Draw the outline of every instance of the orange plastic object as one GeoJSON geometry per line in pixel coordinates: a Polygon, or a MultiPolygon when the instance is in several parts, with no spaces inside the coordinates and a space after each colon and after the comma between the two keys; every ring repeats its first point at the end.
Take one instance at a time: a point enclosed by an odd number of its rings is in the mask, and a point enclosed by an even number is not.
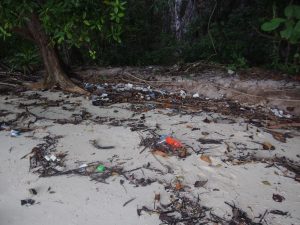
{"type": "Polygon", "coordinates": [[[167,144],[175,148],[181,148],[182,146],[182,144],[177,140],[173,138],[168,136],[169,137],[165,137],[167,138],[165,139],[167,144]]]}

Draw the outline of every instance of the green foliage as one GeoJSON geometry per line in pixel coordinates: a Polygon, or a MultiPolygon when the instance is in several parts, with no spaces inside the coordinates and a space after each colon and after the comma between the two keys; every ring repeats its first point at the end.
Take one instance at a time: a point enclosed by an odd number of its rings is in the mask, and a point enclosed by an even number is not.
{"type": "Polygon", "coordinates": [[[262,24],[261,27],[262,30],[268,32],[279,30],[280,37],[285,40],[286,40],[292,44],[297,44],[300,40],[300,6],[296,5],[288,5],[284,10],[284,14],[286,18],[273,18],[273,19],[262,24]]]}
{"type": "Polygon", "coordinates": [[[17,70],[21,71],[25,74],[30,73],[36,69],[40,67],[41,63],[40,56],[39,58],[38,49],[31,42],[27,41],[25,41],[17,37],[11,37],[10,39],[6,40],[5,44],[0,42],[0,48],[7,51],[1,51],[0,58],[1,61],[10,66],[12,70],[17,70]]]}
{"type": "MultiPolygon", "coordinates": [[[[68,63],[77,64],[124,65],[173,64],[180,62],[191,62],[199,60],[207,60],[221,63],[234,70],[251,66],[261,66],[273,69],[282,70],[289,73],[299,73],[299,49],[300,21],[299,5],[289,5],[286,0],[217,1],[217,6],[213,15],[211,15],[216,1],[203,0],[200,4],[196,4],[196,12],[191,23],[184,32],[183,40],[176,40],[172,25],[173,20],[170,5],[171,0],[151,0],[145,1],[127,0],[126,4],[123,0],[86,1],[72,0],[66,1],[50,0],[42,1],[43,4],[39,5],[34,1],[12,0],[1,0],[0,5],[0,36],[7,39],[14,39],[12,32],[14,27],[24,27],[32,12],[37,13],[47,34],[51,37],[52,43],[56,45],[68,63]],[[208,21],[211,16],[210,26],[208,31],[208,21]]],[[[20,49],[16,49],[7,53],[0,53],[4,55],[16,56],[20,49]]],[[[183,5],[188,1],[184,0],[183,5]]]]}
{"type": "Polygon", "coordinates": [[[53,0],[49,0],[40,2],[34,1],[12,0],[1,0],[0,5],[0,35],[4,40],[11,36],[15,28],[26,28],[26,23],[31,17],[34,14],[38,15],[44,29],[51,38],[52,43],[58,45],[82,47],[87,47],[93,54],[90,56],[95,57],[95,45],[92,39],[97,38],[100,34],[102,38],[112,39],[120,43],[121,41],[120,36],[122,32],[122,18],[124,17],[125,7],[125,2],[118,0],[95,1],[91,0],[86,1],[74,0],[65,1],[53,0]]]}

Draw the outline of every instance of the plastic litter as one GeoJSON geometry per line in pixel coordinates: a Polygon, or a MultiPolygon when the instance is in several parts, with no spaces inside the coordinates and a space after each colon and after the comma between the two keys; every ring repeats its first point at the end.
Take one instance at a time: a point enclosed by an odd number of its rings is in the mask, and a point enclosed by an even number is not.
{"type": "Polygon", "coordinates": [[[57,159],[58,158],[54,155],[51,155],[50,158],[52,161],[56,161],[57,159]]]}
{"type": "Polygon", "coordinates": [[[170,136],[164,135],[163,134],[160,138],[159,144],[165,143],[172,147],[176,149],[177,148],[179,148],[183,147],[182,143],[178,140],[170,136]]]}
{"type": "Polygon", "coordinates": [[[104,172],[106,169],[107,168],[103,165],[101,164],[97,166],[96,171],[99,172],[104,172]]]}
{"type": "Polygon", "coordinates": [[[11,130],[10,135],[12,137],[17,137],[21,135],[21,132],[17,130],[11,130]]]}
{"type": "Polygon", "coordinates": [[[180,95],[183,99],[184,98],[188,95],[187,94],[184,90],[180,90],[180,95]]]}
{"type": "Polygon", "coordinates": [[[199,98],[199,96],[200,98],[199,93],[195,93],[193,96],[193,98],[199,98]]]}
{"type": "Polygon", "coordinates": [[[229,68],[227,72],[229,75],[232,75],[236,72],[234,71],[230,69],[229,68]]]}
{"type": "Polygon", "coordinates": [[[271,112],[276,116],[281,118],[285,117],[283,118],[289,118],[293,117],[289,114],[284,114],[284,112],[285,111],[281,110],[275,108],[270,110],[272,111],[271,112]]]}

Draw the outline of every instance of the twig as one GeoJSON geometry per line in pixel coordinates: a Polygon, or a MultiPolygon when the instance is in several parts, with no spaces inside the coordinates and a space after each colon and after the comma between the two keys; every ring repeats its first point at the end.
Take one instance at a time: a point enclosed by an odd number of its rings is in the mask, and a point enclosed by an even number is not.
{"type": "Polygon", "coordinates": [[[0,82],[0,85],[11,86],[12,87],[16,87],[20,85],[17,85],[13,84],[2,82],[0,82]]]}
{"type": "Polygon", "coordinates": [[[128,204],[136,199],[137,198],[133,198],[129,200],[124,203],[123,206],[124,207],[128,204]]]}

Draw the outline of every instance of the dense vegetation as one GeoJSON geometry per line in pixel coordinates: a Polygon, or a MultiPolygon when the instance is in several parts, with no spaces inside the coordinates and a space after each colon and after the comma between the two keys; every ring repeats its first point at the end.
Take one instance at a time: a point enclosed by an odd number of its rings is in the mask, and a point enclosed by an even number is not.
{"type": "MultiPolygon", "coordinates": [[[[65,64],[72,65],[135,65],[168,64],[206,60],[221,63],[233,69],[257,66],[280,70],[292,74],[300,73],[300,6],[296,1],[276,0],[185,0],[126,0],[125,11],[115,17],[108,13],[120,12],[111,7],[96,10],[91,3],[91,7],[82,9],[84,4],[77,8],[68,8],[67,15],[61,5],[51,6],[50,2],[59,2],[61,1],[48,0],[45,5],[39,16],[43,19],[43,13],[48,7],[60,13],[52,13],[57,17],[46,26],[48,33],[52,33],[56,45],[65,64]],[[55,33],[57,28],[55,23],[62,24],[61,20],[70,15],[70,10],[77,10],[73,15],[72,19],[82,23],[79,32],[62,29],[55,33]],[[110,23],[95,21],[96,15],[103,16],[106,12],[110,18],[110,23]],[[84,34],[85,43],[75,40],[75,34],[84,34]],[[113,31],[107,29],[112,23],[120,25],[113,31]],[[91,29],[91,22],[96,25],[96,29],[91,29]],[[103,24],[103,28],[97,29],[97,24],[103,24]],[[89,16],[94,20],[88,21],[89,16]],[[104,24],[110,24],[106,28],[104,24]]],[[[0,57],[1,61],[13,67],[27,72],[39,67],[41,63],[37,46],[19,36],[13,36],[0,41],[0,57]]],[[[5,27],[1,23],[0,32],[5,32],[5,27]]],[[[11,1],[14,5],[22,1],[11,1]]],[[[115,3],[120,1],[115,0],[106,2],[115,3]]]]}

